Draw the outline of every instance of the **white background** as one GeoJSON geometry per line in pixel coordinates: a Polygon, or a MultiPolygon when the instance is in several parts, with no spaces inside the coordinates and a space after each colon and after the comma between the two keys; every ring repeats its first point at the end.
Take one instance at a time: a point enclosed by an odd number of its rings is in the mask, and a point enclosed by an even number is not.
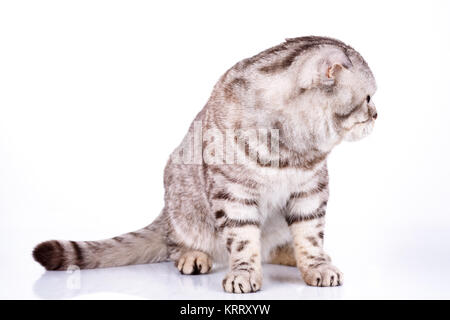
{"type": "Polygon", "coordinates": [[[221,1],[17,1],[0,1],[0,298],[222,298],[245,299],[261,298],[292,299],[330,298],[450,298],[450,208],[449,204],[450,158],[450,3],[446,1],[221,1]],[[330,156],[331,196],[329,205],[325,245],[337,266],[345,273],[346,284],[338,288],[312,288],[306,286],[295,268],[266,265],[263,290],[257,294],[239,296],[222,293],[221,282],[225,269],[217,269],[207,276],[181,276],[171,263],[82,271],[81,275],[46,271],[31,259],[31,250],[36,243],[48,239],[92,240],[113,236],[146,226],[163,208],[163,168],[170,153],[180,142],[193,118],[206,102],[215,82],[234,63],[279,43],[285,38],[305,35],[323,35],[335,37],[352,45],[365,57],[374,72],[379,88],[374,98],[379,116],[373,134],[361,142],[341,144],[330,156]]]}

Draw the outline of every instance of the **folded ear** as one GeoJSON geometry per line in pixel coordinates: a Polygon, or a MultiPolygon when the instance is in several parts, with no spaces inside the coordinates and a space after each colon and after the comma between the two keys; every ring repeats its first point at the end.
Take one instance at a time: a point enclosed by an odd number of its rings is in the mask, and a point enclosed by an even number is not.
{"type": "Polygon", "coordinates": [[[299,81],[301,88],[309,88],[321,86],[331,86],[335,84],[337,76],[341,70],[351,68],[352,64],[350,60],[344,52],[336,48],[332,47],[333,48],[321,48],[310,56],[301,66],[299,81]]]}

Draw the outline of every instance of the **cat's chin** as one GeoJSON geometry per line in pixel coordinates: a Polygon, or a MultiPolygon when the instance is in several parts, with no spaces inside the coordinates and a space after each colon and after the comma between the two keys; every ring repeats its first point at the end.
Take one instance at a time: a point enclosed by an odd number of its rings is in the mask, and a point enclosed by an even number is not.
{"type": "Polygon", "coordinates": [[[344,140],[347,141],[351,142],[360,140],[370,135],[373,130],[374,126],[374,122],[375,121],[371,120],[370,121],[356,124],[348,131],[344,137],[344,140]]]}

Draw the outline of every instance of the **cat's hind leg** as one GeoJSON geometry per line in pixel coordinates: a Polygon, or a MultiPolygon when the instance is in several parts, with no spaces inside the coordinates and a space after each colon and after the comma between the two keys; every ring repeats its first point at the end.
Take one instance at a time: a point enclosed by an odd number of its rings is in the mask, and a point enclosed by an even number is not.
{"type": "Polygon", "coordinates": [[[294,251],[293,247],[291,243],[287,243],[287,244],[280,246],[277,247],[272,250],[271,249],[269,260],[268,262],[271,264],[277,264],[296,267],[296,263],[294,251]]]}
{"type": "Polygon", "coordinates": [[[187,251],[177,260],[175,264],[179,271],[183,274],[188,275],[205,274],[211,271],[212,265],[212,261],[211,257],[207,254],[201,251],[197,251],[193,250],[194,251],[187,251]]]}

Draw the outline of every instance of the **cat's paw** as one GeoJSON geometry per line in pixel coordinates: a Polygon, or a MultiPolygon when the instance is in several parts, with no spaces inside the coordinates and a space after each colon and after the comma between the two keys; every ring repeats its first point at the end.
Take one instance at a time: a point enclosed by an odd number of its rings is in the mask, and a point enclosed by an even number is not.
{"type": "Polygon", "coordinates": [[[255,292],[260,290],[262,282],[262,277],[260,273],[253,271],[238,270],[234,270],[229,272],[223,280],[222,284],[225,291],[231,293],[246,293],[255,292]]]}
{"type": "Polygon", "coordinates": [[[343,284],[343,275],[337,268],[330,264],[326,263],[307,269],[303,274],[303,278],[306,283],[311,286],[319,286],[324,287],[335,286],[339,286],[343,284]]]}
{"type": "Polygon", "coordinates": [[[176,263],[176,265],[180,273],[189,275],[202,274],[208,273],[212,267],[212,261],[208,254],[200,251],[189,251],[182,255],[176,263]]]}

